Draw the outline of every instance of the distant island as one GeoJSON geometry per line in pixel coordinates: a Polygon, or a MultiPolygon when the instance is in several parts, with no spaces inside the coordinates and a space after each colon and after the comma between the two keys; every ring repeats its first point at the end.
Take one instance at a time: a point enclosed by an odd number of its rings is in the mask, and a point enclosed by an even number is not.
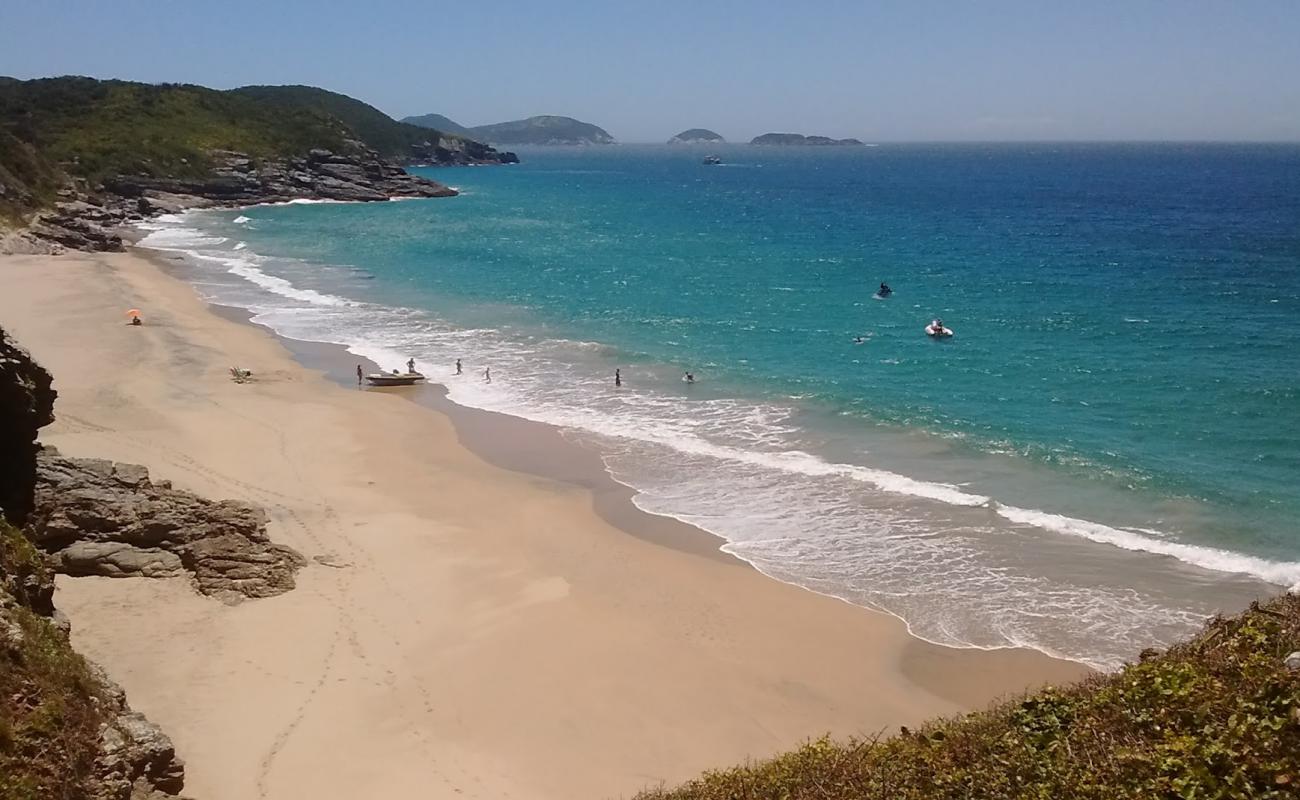
{"type": "Polygon", "coordinates": [[[401,122],[442,131],[451,131],[463,136],[495,144],[522,145],[568,145],[613,144],[617,141],[606,131],[598,126],[569,117],[549,115],[535,116],[524,119],[465,128],[439,113],[402,118],[401,122]]]}
{"type": "Polygon", "coordinates": [[[821,136],[806,136],[801,134],[787,133],[766,133],[751,140],[750,145],[782,145],[805,146],[863,146],[863,142],[855,138],[837,139],[821,136]]]}
{"type": "Polygon", "coordinates": [[[400,122],[451,134],[473,138],[468,129],[445,116],[433,113],[423,115],[404,117],[400,122]]]}
{"type": "Polygon", "coordinates": [[[701,128],[692,128],[684,131],[676,135],[669,140],[667,144],[715,143],[724,143],[725,139],[720,135],[713,131],[701,128]]]}

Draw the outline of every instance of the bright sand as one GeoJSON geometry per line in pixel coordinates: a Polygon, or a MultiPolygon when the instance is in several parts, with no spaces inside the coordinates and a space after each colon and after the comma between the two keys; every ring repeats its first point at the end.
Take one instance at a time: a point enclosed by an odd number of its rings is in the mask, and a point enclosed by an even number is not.
{"type": "Polygon", "coordinates": [[[977,707],[1033,684],[1077,678],[1084,668],[1027,651],[960,651],[911,638],[899,620],[779,583],[709,549],[716,543],[703,533],[683,547],[681,525],[639,515],[625,500],[578,483],[495,467],[460,443],[464,439],[499,463],[556,464],[556,477],[576,458],[551,430],[460,420],[408,400],[411,390],[356,391],[301,365],[265,330],[215,314],[190,287],[138,254],[0,258],[0,323],[52,371],[59,394],[55,422],[41,438],[68,453],[147,464],[155,477],[213,498],[241,498],[268,509],[271,535],[312,559],[289,594],[230,607],[196,594],[185,580],[61,578],[56,603],[72,619],[75,646],[108,668],[136,707],[165,728],[188,764],[186,794],[205,799],[392,797],[566,798],[628,796],[643,786],[686,779],[701,770],[774,754],[823,733],[868,735],[977,707]],[[228,379],[232,364],[253,370],[257,380],[241,386],[228,379]],[[142,308],[147,325],[126,326],[125,308],[142,308]]]}

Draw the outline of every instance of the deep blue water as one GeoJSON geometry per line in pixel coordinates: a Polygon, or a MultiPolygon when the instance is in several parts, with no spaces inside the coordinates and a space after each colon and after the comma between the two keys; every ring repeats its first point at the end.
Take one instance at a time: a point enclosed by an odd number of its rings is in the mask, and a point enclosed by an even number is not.
{"type": "Polygon", "coordinates": [[[926,639],[979,646],[1023,644],[1105,665],[1187,632],[1204,615],[1300,580],[1300,165],[1300,147],[1207,145],[884,145],[849,149],[721,147],[724,166],[702,166],[697,148],[627,147],[527,151],[520,166],[428,171],[464,191],[459,199],[366,205],[299,205],[188,215],[152,240],[195,255],[205,292],[258,311],[260,320],[287,335],[342,343],[397,365],[408,356],[441,365],[463,357],[471,373],[449,383],[455,400],[561,424],[606,454],[612,474],[640,490],[639,504],[719,531],[734,552],[776,577],[899,614],[926,639]],[[938,315],[957,335],[933,342],[921,330],[938,315]],[[887,301],[871,297],[881,280],[896,290],[887,301]],[[477,377],[490,364],[492,385],[477,377]]]}

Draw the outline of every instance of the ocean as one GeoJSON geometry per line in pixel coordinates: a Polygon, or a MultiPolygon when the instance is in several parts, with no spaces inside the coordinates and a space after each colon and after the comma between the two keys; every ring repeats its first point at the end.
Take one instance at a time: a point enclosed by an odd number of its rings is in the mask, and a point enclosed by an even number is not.
{"type": "Polygon", "coordinates": [[[410,357],[458,403],[550,423],[601,454],[612,477],[634,488],[641,509],[685,520],[722,536],[727,550],[774,578],[896,615],[924,640],[965,647],[1027,646],[1106,669],[1195,631],[1204,619],[1300,582],[1300,145],[1136,144],[884,145],[858,148],[711,147],[725,163],[706,167],[698,147],[647,146],[523,150],[519,166],[447,168],[421,172],[461,190],[460,198],[368,204],[303,203],[187,213],[153,221],[144,245],[185,254],[194,284],[213,302],[248,308],[256,321],[286,337],[339,344],[394,369],[410,357]],[[933,341],[922,330],[938,316],[956,335],[933,341]],[[873,296],[881,281],[895,289],[886,300],[873,296]]]}

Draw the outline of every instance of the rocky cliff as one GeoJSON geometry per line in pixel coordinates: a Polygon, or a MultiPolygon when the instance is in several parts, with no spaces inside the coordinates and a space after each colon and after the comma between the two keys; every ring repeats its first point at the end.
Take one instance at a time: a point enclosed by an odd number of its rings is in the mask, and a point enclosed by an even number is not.
{"type": "Polygon", "coordinates": [[[37,436],[39,429],[53,421],[53,408],[56,396],[50,374],[38,364],[0,328],[0,514],[16,525],[24,525],[32,509],[36,470],[37,436]]]}
{"type": "Polygon", "coordinates": [[[36,432],[51,421],[55,396],[49,375],[0,330],[0,494],[5,508],[0,520],[0,798],[87,798],[91,800],[149,800],[177,795],[183,787],[184,769],[167,735],[130,708],[121,689],[102,672],[71,650],[67,625],[53,608],[54,580],[42,557],[16,526],[32,517],[36,480],[36,432]]]}

